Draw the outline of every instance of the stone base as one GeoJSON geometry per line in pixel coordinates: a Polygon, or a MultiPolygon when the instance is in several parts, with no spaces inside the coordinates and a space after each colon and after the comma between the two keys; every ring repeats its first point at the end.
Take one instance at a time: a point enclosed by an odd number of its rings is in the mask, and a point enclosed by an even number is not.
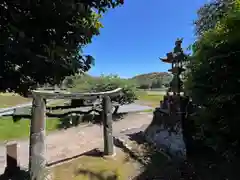
{"type": "Polygon", "coordinates": [[[114,159],[116,156],[116,152],[115,152],[111,155],[103,155],[103,158],[108,159],[114,159]]]}
{"type": "Polygon", "coordinates": [[[98,149],[101,153],[102,151],[102,157],[105,159],[111,159],[115,158],[117,154],[115,148],[116,147],[112,147],[114,148],[114,153],[111,155],[105,155],[104,153],[104,149],[102,148],[98,149]]]}
{"type": "Polygon", "coordinates": [[[147,131],[145,131],[145,137],[148,142],[156,146],[157,148],[162,150],[167,154],[173,157],[184,159],[186,158],[186,150],[184,142],[182,138],[182,134],[181,133],[175,134],[176,133],[169,134],[168,130],[166,130],[159,126],[155,125],[148,127],[147,131]]]}

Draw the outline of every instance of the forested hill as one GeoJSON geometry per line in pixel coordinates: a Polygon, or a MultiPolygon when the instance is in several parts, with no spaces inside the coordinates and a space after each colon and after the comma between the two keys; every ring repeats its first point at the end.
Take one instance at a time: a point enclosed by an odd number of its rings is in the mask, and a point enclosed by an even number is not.
{"type": "Polygon", "coordinates": [[[172,78],[172,75],[170,73],[166,72],[151,72],[153,73],[142,74],[135,76],[130,79],[132,79],[136,81],[139,87],[144,89],[147,88],[160,88],[164,86],[168,86],[168,85],[172,78]]]}
{"type": "Polygon", "coordinates": [[[137,87],[141,89],[158,88],[163,88],[168,86],[172,78],[171,74],[166,72],[151,72],[153,73],[141,74],[128,79],[121,78],[117,76],[112,75],[106,76],[92,76],[88,74],[72,76],[65,79],[63,83],[65,87],[73,87],[73,86],[79,90],[79,89],[84,90],[88,90],[100,83],[100,84],[104,82],[106,85],[111,81],[116,81],[116,83],[124,82],[128,82],[131,84],[137,85],[137,87]]]}

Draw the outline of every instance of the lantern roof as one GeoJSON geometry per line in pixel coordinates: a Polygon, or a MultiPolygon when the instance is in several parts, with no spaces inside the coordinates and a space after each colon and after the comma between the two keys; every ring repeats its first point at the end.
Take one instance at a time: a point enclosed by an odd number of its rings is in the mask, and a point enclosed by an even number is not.
{"type": "Polygon", "coordinates": [[[172,60],[171,60],[167,58],[160,58],[161,61],[167,63],[172,63],[172,60]]]}

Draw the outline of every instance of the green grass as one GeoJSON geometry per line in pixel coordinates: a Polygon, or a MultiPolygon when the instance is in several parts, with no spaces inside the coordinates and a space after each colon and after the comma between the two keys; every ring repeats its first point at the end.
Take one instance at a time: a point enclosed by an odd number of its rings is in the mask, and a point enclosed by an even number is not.
{"type": "MultiPolygon", "coordinates": [[[[0,141],[7,140],[20,139],[24,138],[28,138],[29,134],[30,126],[30,120],[28,119],[21,119],[21,120],[17,122],[13,122],[12,117],[1,117],[0,120],[0,141]]],[[[47,134],[48,132],[56,130],[59,122],[59,119],[55,118],[48,118],[46,122],[46,130],[47,134]]]]}
{"type": "Polygon", "coordinates": [[[75,180],[111,180],[125,180],[129,179],[129,176],[131,176],[135,174],[136,170],[135,162],[131,159],[130,159],[129,155],[117,149],[116,156],[113,158],[106,158],[90,156],[82,156],[79,158],[69,162],[56,166],[52,168],[51,169],[53,173],[53,180],[64,180],[68,179],[75,180]]]}
{"type": "Polygon", "coordinates": [[[48,107],[61,106],[62,106],[66,103],[70,103],[70,100],[63,99],[59,99],[57,100],[56,100],[52,102],[47,104],[48,107]]]}
{"type": "Polygon", "coordinates": [[[14,106],[20,104],[31,102],[33,100],[30,98],[25,98],[16,94],[6,93],[0,93],[0,108],[4,108],[14,106]]]}
{"type": "Polygon", "coordinates": [[[148,109],[146,110],[142,111],[144,112],[153,112],[155,110],[153,109],[148,109]]]}
{"type": "Polygon", "coordinates": [[[143,102],[145,102],[146,105],[149,105],[153,107],[159,106],[161,100],[163,100],[163,95],[159,94],[150,94],[146,92],[142,91],[138,91],[137,93],[138,99],[139,100],[143,102]]]}

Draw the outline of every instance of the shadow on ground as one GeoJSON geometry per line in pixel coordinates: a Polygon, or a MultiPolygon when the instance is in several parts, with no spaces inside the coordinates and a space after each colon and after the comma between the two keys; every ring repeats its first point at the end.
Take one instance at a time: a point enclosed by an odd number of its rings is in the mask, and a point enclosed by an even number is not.
{"type": "Polygon", "coordinates": [[[180,172],[177,168],[177,165],[181,165],[179,163],[175,162],[169,161],[168,157],[166,156],[162,153],[158,151],[152,146],[147,143],[144,139],[143,133],[139,132],[137,133],[127,134],[127,136],[129,136],[130,141],[133,141],[134,145],[132,145],[131,150],[125,148],[125,146],[120,141],[119,143],[117,139],[115,139],[115,145],[120,148],[121,148],[130,155],[133,159],[137,161],[142,165],[142,169],[141,173],[137,175],[134,179],[135,180],[154,180],[152,179],[161,180],[166,180],[170,179],[173,180],[177,180],[181,179],[180,172]]]}
{"type": "MultiPolygon", "coordinates": [[[[46,116],[49,118],[57,118],[59,119],[59,123],[57,125],[57,129],[65,129],[87,123],[97,124],[101,125],[102,123],[102,117],[100,113],[96,113],[94,114],[90,112],[74,111],[69,111],[71,112],[61,113],[46,113],[46,116]]],[[[14,122],[17,122],[23,119],[31,119],[31,115],[23,114],[17,114],[19,115],[15,115],[11,116],[14,122]]],[[[112,117],[113,121],[117,121],[123,119],[129,113],[116,113],[118,114],[113,114],[112,117]]]]}
{"type": "MultiPolygon", "coordinates": [[[[142,166],[142,170],[133,180],[154,180],[152,179],[161,180],[227,180],[237,180],[238,178],[237,174],[238,168],[237,164],[239,164],[238,159],[236,162],[232,162],[219,164],[214,164],[208,161],[204,157],[204,155],[197,157],[192,157],[187,160],[182,162],[173,160],[169,161],[161,152],[156,151],[156,149],[145,142],[142,133],[133,133],[128,135],[130,140],[136,143],[136,148],[128,149],[116,138],[114,138],[114,142],[115,146],[123,150],[124,152],[129,154],[131,158],[139,162],[142,166]]],[[[112,172],[106,176],[106,174],[102,173],[97,173],[86,170],[81,168],[76,170],[75,174],[78,175],[82,174],[87,175],[89,179],[104,180],[117,180],[117,176],[112,172]]],[[[28,180],[29,178],[27,171],[22,171],[18,170],[11,178],[5,174],[0,176],[0,180],[28,180]]],[[[71,158],[62,160],[62,161],[66,161],[77,158],[82,156],[103,157],[103,153],[98,149],[95,149],[71,158]]],[[[62,162],[60,162],[56,162],[53,164],[48,164],[48,166],[56,165],[62,162]]]]}
{"type": "Polygon", "coordinates": [[[78,169],[75,174],[76,175],[81,175],[79,174],[87,176],[89,179],[102,180],[117,180],[117,175],[113,173],[106,176],[105,174],[101,173],[97,173],[83,169],[78,169]]]}
{"type": "MultiPolygon", "coordinates": [[[[80,125],[78,124],[89,123],[101,125],[102,123],[102,116],[99,114],[89,114],[79,115],[73,114],[77,112],[72,112],[71,114],[63,116],[63,117],[59,119],[58,129],[66,129],[72,127],[80,125]]],[[[113,121],[117,121],[123,119],[125,116],[126,118],[127,113],[120,113],[116,114],[112,114],[114,115],[112,117],[113,121]]]]}
{"type": "Polygon", "coordinates": [[[158,152],[154,147],[145,142],[143,135],[143,133],[133,133],[128,135],[130,140],[135,142],[138,146],[138,152],[134,152],[139,154],[135,159],[142,163],[144,167],[142,172],[138,176],[133,179],[136,180],[150,180],[154,179],[159,180],[211,180],[235,180],[239,179],[239,159],[236,158],[233,162],[225,162],[222,158],[214,159],[206,154],[208,152],[199,152],[188,157],[187,156],[187,160],[183,161],[172,159],[169,161],[163,158],[162,153],[158,152]],[[140,157],[143,160],[139,161],[140,157]]]}
{"type": "Polygon", "coordinates": [[[91,150],[86,152],[78,155],[63,159],[61,159],[61,160],[50,163],[47,164],[48,168],[49,167],[65,162],[76,159],[82,156],[86,156],[97,157],[103,157],[103,152],[98,149],[93,149],[91,150]]]}
{"type": "Polygon", "coordinates": [[[22,170],[16,170],[15,172],[10,175],[11,174],[5,173],[1,175],[0,176],[0,180],[30,180],[29,175],[30,174],[26,171],[22,170]]]}
{"type": "MultiPolygon", "coordinates": [[[[105,173],[97,173],[93,172],[83,169],[77,169],[75,173],[75,175],[80,175],[80,174],[88,176],[90,179],[103,180],[117,180],[117,176],[115,174],[111,173],[112,174],[107,174],[107,178],[105,173]]],[[[5,171],[5,173],[1,175],[0,176],[0,180],[30,180],[29,172],[24,170],[16,169],[15,171],[10,173],[11,172],[5,171]]],[[[89,151],[70,158],[60,160],[46,165],[49,167],[59,164],[63,162],[66,162],[71,160],[76,159],[82,156],[100,157],[100,158],[104,157],[104,155],[102,151],[98,149],[94,149],[89,151]]]]}
{"type": "MultiPolygon", "coordinates": [[[[78,169],[75,173],[75,175],[84,175],[88,177],[90,178],[88,179],[103,180],[117,180],[117,175],[113,174],[111,174],[107,175],[107,178],[105,174],[101,173],[97,173],[90,171],[82,169],[78,169]]],[[[29,175],[29,173],[25,171],[21,170],[17,171],[19,172],[14,172],[16,173],[12,176],[10,176],[4,175],[6,174],[0,176],[0,180],[30,180],[29,175]]]]}

